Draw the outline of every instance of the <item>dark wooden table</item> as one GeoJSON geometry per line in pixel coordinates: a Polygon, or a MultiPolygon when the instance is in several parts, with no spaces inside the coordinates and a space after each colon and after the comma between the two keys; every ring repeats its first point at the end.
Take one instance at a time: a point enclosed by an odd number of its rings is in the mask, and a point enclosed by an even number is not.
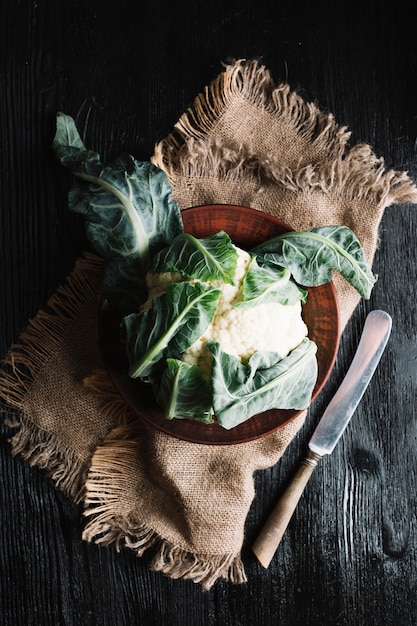
{"type": "MultiPolygon", "coordinates": [[[[416,180],[417,90],[417,28],[411,3],[366,1],[358,13],[347,2],[254,0],[154,2],[79,0],[5,0],[0,9],[0,66],[1,356],[69,272],[76,258],[87,246],[82,221],[67,210],[68,178],[50,150],[57,110],[74,115],[86,141],[108,160],[126,149],[140,159],[149,159],[155,142],[164,137],[194,98],[221,70],[225,59],[261,57],[276,81],[286,81],[308,100],[313,100],[352,130],[352,143],[367,141],[390,168],[405,170],[416,180]]],[[[416,206],[402,205],[385,211],[374,269],[381,275],[370,301],[359,305],[345,332],[333,376],[308,418],[306,433],[314,424],[349,364],[367,312],[375,307],[388,311],[393,319],[392,337],[375,377],[343,439],[331,457],[326,457],[312,478],[269,570],[262,569],[248,549],[275,501],[301,459],[307,439],[295,439],[280,464],[255,476],[257,493],[247,521],[244,559],[249,580],[243,587],[220,582],[208,593],[191,582],[175,581],[149,571],[146,558],[81,542],[81,509],[53,488],[42,472],[10,454],[8,427],[2,424],[0,464],[0,623],[5,626],[100,625],[232,626],[275,625],[411,626],[417,623],[416,504],[417,431],[416,412],[417,372],[417,309],[416,305],[417,223],[416,206]]]]}

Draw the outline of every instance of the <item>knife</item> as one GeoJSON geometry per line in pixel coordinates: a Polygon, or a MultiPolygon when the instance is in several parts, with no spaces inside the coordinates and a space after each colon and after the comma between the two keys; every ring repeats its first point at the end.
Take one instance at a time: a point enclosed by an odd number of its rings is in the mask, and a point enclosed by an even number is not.
{"type": "Polygon", "coordinates": [[[307,483],[321,458],[325,455],[331,454],[346,428],[364,393],[374,373],[390,335],[392,324],[392,320],[389,314],[380,310],[374,310],[367,315],[358,347],[347,373],[336,393],[324,412],[308,444],[308,451],[299,468],[270,515],[252,547],[253,552],[263,567],[267,568],[275,553],[307,483]]]}

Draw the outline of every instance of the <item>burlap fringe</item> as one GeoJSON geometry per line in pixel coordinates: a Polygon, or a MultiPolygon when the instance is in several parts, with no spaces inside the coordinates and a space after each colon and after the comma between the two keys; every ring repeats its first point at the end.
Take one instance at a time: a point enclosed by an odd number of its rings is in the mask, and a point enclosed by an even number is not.
{"type": "Polygon", "coordinates": [[[247,581],[247,580],[240,554],[219,556],[205,555],[195,555],[173,547],[165,541],[160,543],[157,555],[153,559],[151,565],[152,570],[164,573],[175,579],[176,578],[189,579],[196,583],[200,583],[204,589],[208,591],[214,584],[217,580],[222,579],[235,584],[241,584],[247,581]]]}
{"type": "Polygon", "coordinates": [[[235,584],[245,583],[247,579],[240,554],[219,556],[220,555],[196,555],[172,545],[144,523],[132,520],[130,522],[113,519],[103,507],[102,514],[95,517],[94,522],[90,523],[83,533],[83,539],[104,545],[114,545],[118,551],[124,546],[134,552],[140,558],[148,549],[154,548],[156,551],[149,565],[151,570],[163,573],[173,579],[188,579],[200,584],[204,590],[209,591],[218,579],[222,579],[235,584]]]}
{"type": "Polygon", "coordinates": [[[175,125],[172,133],[156,147],[156,154],[169,154],[177,152],[181,144],[191,139],[205,139],[211,132],[231,101],[238,97],[245,99],[256,107],[277,118],[284,125],[331,159],[341,156],[345,145],[351,135],[347,128],[337,125],[332,114],[321,112],[315,104],[306,102],[285,84],[275,85],[269,71],[256,60],[238,60],[225,66],[225,71],[219,74],[210,85],[205,87],[204,92],[196,97],[192,106],[180,118],[175,125]]]}
{"type": "Polygon", "coordinates": [[[92,254],[86,253],[75,265],[74,269],[64,285],[60,286],[48,302],[44,310],[39,312],[12,346],[2,362],[0,372],[0,396],[13,411],[13,416],[7,420],[6,424],[17,431],[10,439],[13,455],[19,455],[31,465],[35,465],[44,470],[58,488],[78,502],[83,499],[85,478],[87,471],[83,462],[70,450],[66,448],[52,435],[36,427],[24,413],[24,399],[37,375],[46,364],[50,356],[61,343],[63,335],[70,330],[74,318],[99,287],[101,277],[102,259],[92,254]]]}
{"type": "Polygon", "coordinates": [[[125,488],[126,470],[131,470],[129,459],[130,453],[136,454],[134,443],[125,441],[116,451],[113,447],[96,452],[92,469],[86,483],[86,509],[84,515],[91,518],[83,531],[83,539],[107,546],[112,544],[119,552],[123,546],[130,549],[140,558],[147,549],[154,548],[155,552],[150,564],[151,570],[163,573],[174,579],[181,578],[200,583],[204,590],[209,590],[217,580],[223,579],[233,583],[243,583],[247,580],[240,554],[220,555],[194,554],[180,547],[174,545],[162,537],[147,524],[139,519],[131,512],[124,515],[120,512],[120,505],[125,488]],[[127,461],[126,468],[123,464],[127,461]]]}
{"type": "Polygon", "coordinates": [[[346,127],[337,125],[332,114],[324,113],[313,103],[306,102],[286,84],[275,85],[268,70],[256,60],[248,61],[239,60],[229,65],[195,100],[192,106],[181,116],[170,135],[155,146],[152,162],[166,172],[174,189],[189,178],[203,179],[215,172],[218,179],[231,182],[241,180],[243,173],[249,185],[251,177],[262,194],[263,184],[274,183],[291,191],[308,193],[319,191],[325,194],[333,193],[349,200],[354,199],[373,202],[384,208],[394,203],[417,202],[417,189],[409,178],[407,172],[386,171],[384,159],[377,157],[366,143],[351,147],[347,144],[351,134],[346,127]],[[232,100],[237,97],[244,99],[273,116],[290,131],[302,138],[322,156],[314,163],[306,165],[301,163],[292,170],[270,155],[258,155],[251,152],[248,146],[223,146],[210,136],[216,124],[232,100]]]}
{"type": "MultiPolygon", "coordinates": [[[[87,469],[83,461],[69,449],[63,446],[56,440],[55,436],[36,427],[30,422],[26,420],[19,423],[20,429],[10,440],[13,456],[19,455],[31,465],[40,468],[53,482],[55,487],[72,498],[75,503],[80,504],[84,497],[84,488],[87,469]]],[[[10,422],[11,427],[19,425],[10,422]]]]}
{"type": "Polygon", "coordinates": [[[107,371],[99,369],[83,380],[84,387],[90,391],[100,403],[100,412],[105,416],[110,416],[116,425],[110,432],[106,438],[121,440],[119,439],[130,437],[132,434],[131,430],[126,428],[133,423],[136,435],[143,431],[137,421],[137,419],[112,382],[107,371]]]}
{"type": "Polygon", "coordinates": [[[117,428],[105,443],[96,450],[86,483],[86,491],[84,516],[89,519],[83,531],[83,539],[107,546],[112,544],[119,552],[123,546],[132,550],[140,558],[147,550],[153,548],[155,552],[150,564],[151,570],[161,572],[175,579],[180,578],[189,579],[196,583],[200,583],[205,590],[209,590],[218,579],[222,578],[233,583],[246,583],[246,576],[240,554],[212,555],[195,555],[163,538],[124,503],[131,500],[125,492],[126,486],[126,477],[136,465],[137,455],[142,453],[143,445],[143,429],[132,419],[129,427],[123,429],[124,440],[117,439],[117,428]]]}

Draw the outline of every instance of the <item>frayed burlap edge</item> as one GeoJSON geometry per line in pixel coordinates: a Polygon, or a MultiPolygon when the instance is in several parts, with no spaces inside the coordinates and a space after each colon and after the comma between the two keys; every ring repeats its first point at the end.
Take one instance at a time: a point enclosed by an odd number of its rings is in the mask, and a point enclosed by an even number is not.
{"type": "MultiPolygon", "coordinates": [[[[185,141],[207,139],[215,128],[226,109],[235,98],[242,98],[251,102],[255,107],[268,113],[283,124],[290,131],[299,136],[329,159],[334,159],[342,154],[350,135],[346,127],[337,125],[332,114],[321,112],[315,104],[306,102],[285,84],[275,85],[269,71],[256,60],[237,60],[225,66],[225,71],[219,74],[195,99],[192,105],[180,118],[175,125],[173,132],[156,146],[156,155],[168,154],[168,162],[163,158],[163,164],[167,164],[179,150],[185,141]]],[[[218,170],[211,170],[212,174],[218,170]]]]}
{"type": "Polygon", "coordinates": [[[13,344],[2,362],[0,372],[0,396],[12,410],[12,416],[5,423],[16,431],[10,440],[13,456],[19,455],[32,466],[38,466],[52,479],[56,487],[68,495],[77,503],[83,500],[85,478],[88,470],[84,459],[79,458],[73,451],[65,446],[52,434],[43,430],[33,423],[24,410],[24,400],[38,374],[47,364],[55,349],[62,343],[62,337],[71,327],[74,318],[84,305],[99,288],[101,277],[102,260],[95,255],[87,253],[78,260],[64,285],[60,286],[49,300],[44,310],[39,311],[35,318],[31,320],[17,342],[13,344]]]}
{"type": "Polygon", "coordinates": [[[233,583],[246,583],[246,575],[240,553],[220,555],[194,554],[175,545],[160,535],[145,522],[128,511],[125,515],[121,509],[125,488],[126,473],[124,467],[130,470],[133,465],[137,452],[137,445],[133,440],[123,441],[99,447],[94,455],[90,472],[86,484],[85,516],[89,519],[84,529],[82,537],[86,541],[107,546],[112,544],[118,552],[123,546],[131,550],[140,558],[148,550],[154,548],[155,552],[149,566],[151,570],[163,573],[174,579],[188,579],[201,584],[204,590],[209,590],[218,579],[222,578],[233,583]],[[120,511],[116,516],[115,511],[120,511]]]}
{"type": "Polygon", "coordinates": [[[324,113],[313,103],[306,102],[286,84],[275,85],[269,71],[256,60],[247,61],[239,60],[226,66],[224,71],[196,98],[192,105],[180,118],[174,127],[173,132],[155,146],[152,162],[167,173],[175,193],[177,189],[190,183],[188,179],[212,179],[214,171],[216,179],[231,183],[240,181],[244,173],[245,185],[256,184],[262,193],[262,184],[272,183],[294,192],[310,193],[314,191],[338,197],[376,203],[383,208],[395,203],[417,202],[417,190],[405,171],[386,170],[384,159],[376,156],[369,145],[362,143],[349,147],[350,134],[345,126],[339,126],[331,113],[324,113]],[[216,136],[216,127],[232,101],[237,98],[247,99],[255,107],[271,115],[274,123],[284,125],[288,133],[292,133],[303,140],[316,150],[317,159],[312,163],[303,164],[302,160],[292,169],[271,154],[254,154],[247,145],[224,146],[216,136]]]}
{"type": "Polygon", "coordinates": [[[88,520],[83,531],[82,540],[107,546],[112,544],[118,552],[124,547],[133,551],[137,557],[142,557],[147,550],[153,549],[154,553],[149,566],[151,570],[163,573],[174,579],[188,579],[200,584],[204,590],[209,590],[217,580],[222,578],[233,583],[244,583],[247,579],[240,553],[219,555],[203,554],[195,554],[175,545],[157,532],[132,511],[130,498],[126,496],[126,477],[135,466],[138,453],[143,455],[146,442],[146,428],[132,413],[115,389],[106,371],[95,371],[92,376],[85,380],[85,385],[101,402],[101,410],[104,415],[108,413],[116,417],[117,425],[109,434],[105,442],[97,448],[93,456],[85,486],[84,517],[88,520]]]}

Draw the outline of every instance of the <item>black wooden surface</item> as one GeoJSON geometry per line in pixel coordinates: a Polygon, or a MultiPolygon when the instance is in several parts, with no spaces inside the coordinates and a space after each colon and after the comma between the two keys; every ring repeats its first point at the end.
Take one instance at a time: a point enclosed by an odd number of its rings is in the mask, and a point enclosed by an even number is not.
{"type": "MultiPolygon", "coordinates": [[[[415,296],[417,261],[417,207],[405,205],[385,211],[374,269],[381,275],[370,302],[360,304],[347,328],[332,378],[310,415],[305,428],[278,465],[256,476],[257,494],[247,521],[244,557],[249,582],[240,587],[221,582],[207,593],[191,582],[175,581],[148,571],[147,559],[81,542],[81,510],[55,490],[43,473],[10,454],[7,427],[2,425],[0,505],[0,623],[5,626],[94,625],[282,625],[411,626],[417,623],[416,519],[417,457],[416,400],[417,360],[417,312],[415,296]],[[313,476],[269,570],[261,569],[248,548],[300,459],[310,431],[351,359],[368,309],[383,308],[393,316],[393,334],[375,377],[344,437],[331,457],[325,458],[313,476]]],[[[0,11],[0,66],[1,356],[64,278],[86,245],[82,222],[66,209],[69,179],[50,151],[58,109],[74,116],[87,144],[108,160],[126,149],[140,159],[149,159],[155,142],[163,138],[196,95],[221,71],[226,58],[261,57],[277,82],[285,80],[308,100],[313,100],[352,130],[352,143],[365,140],[393,168],[407,170],[416,181],[417,88],[417,30],[412,3],[365,1],[359,11],[349,2],[254,0],[216,0],[177,2],[78,0],[2,1],[0,11]]]]}

